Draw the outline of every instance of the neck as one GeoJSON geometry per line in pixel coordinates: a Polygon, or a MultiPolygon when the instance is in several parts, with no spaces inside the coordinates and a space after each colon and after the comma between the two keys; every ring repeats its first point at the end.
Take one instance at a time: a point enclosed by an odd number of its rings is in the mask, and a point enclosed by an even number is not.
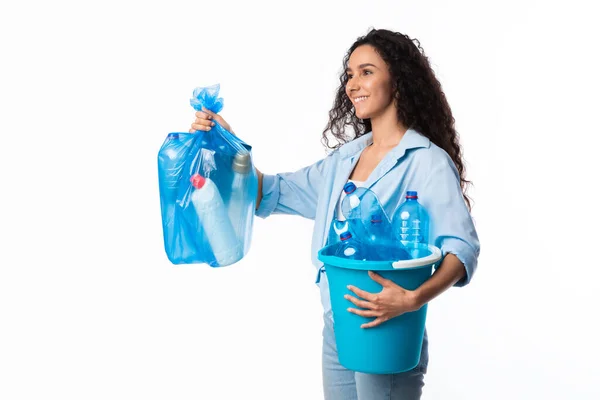
{"type": "Polygon", "coordinates": [[[398,120],[397,114],[395,106],[390,106],[380,114],[371,118],[371,122],[373,143],[372,146],[376,148],[387,148],[396,147],[408,129],[402,122],[398,120]]]}

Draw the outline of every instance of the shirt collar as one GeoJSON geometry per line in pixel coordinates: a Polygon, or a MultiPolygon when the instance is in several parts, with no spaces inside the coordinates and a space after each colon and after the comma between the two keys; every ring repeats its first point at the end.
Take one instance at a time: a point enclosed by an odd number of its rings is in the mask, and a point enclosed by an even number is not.
{"type": "MultiPolygon", "coordinates": [[[[403,156],[407,150],[421,147],[425,148],[429,148],[431,143],[429,139],[417,131],[409,127],[397,146],[390,151],[390,156],[397,160],[403,156]]],[[[354,156],[361,153],[367,146],[371,145],[373,141],[372,136],[372,132],[368,132],[358,138],[351,141],[345,144],[339,148],[340,155],[343,159],[354,156]]]]}

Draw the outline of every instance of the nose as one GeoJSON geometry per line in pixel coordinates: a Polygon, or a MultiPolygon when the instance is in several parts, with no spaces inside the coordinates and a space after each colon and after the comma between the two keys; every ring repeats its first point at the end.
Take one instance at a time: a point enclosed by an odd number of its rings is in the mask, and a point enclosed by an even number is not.
{"type": "Polygon", "coordinates": [[[346,84],[346,89],[348,93],[358,91],[359,87],[359,86],[356,79],[349,79],[346,84]]]}

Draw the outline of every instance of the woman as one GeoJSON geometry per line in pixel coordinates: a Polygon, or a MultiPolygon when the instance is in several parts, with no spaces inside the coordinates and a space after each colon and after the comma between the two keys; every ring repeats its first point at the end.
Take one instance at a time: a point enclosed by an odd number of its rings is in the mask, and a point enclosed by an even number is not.
{"type": "MultiPolygon", "coordinates": [[[[259,181],[256,215],[264,218],[273,213],[297,214],[315,220],[312,242],[312,259],[317,269],[322,266],[316,254],[325,244],[333,217],[339,216],[339,203],[344,184],[351,180],[374,191],[390,217],[408,189],[417,191],[421,203],[428,209],[432,223],[430,241],[442,250],[443,260],[430,279],[414,291],[407,290],[369,271],[371,278],[382,285],[381,293],[367,293],[358,288],[350,288],[355,295],[347,298],[357,306],[348,311],[371,319],[362,328],[369,329],[406,312],[415,311],[452,286],[463,286],[469,282],[476,268],[479,251],[479,242],[470,214],[470,201],[465,192],[467,183],[461,150],[451,111],[444,94],[419,43],[400,33],[374,29],[354,43],[344,58],[344,70],[327,126],[323,133],[323,142],[334,150],[326,158],[296,172],[266,175],[257,170],[259,181]],[[330,147],[327,135],[329,131],[340,143],[330,147]],[[353,131],[351,138],[346,135],[346,127],[353,131]]],[[[345,369],[339,363],[335,346],[332,316],[327,279],[324,273],[319,282],[324,309],[323,352],[323,381],[325,398],[335,400],[420,399],[428,362],[427,333],[424,338],[420,362],[413,370],[398,374],[380,375],[359,373],[345,369]]],[[[197,113],[190,131],[210,130],[215,120],[231,132],[230,127],[221,116],[206,111],[197,113]]]]}

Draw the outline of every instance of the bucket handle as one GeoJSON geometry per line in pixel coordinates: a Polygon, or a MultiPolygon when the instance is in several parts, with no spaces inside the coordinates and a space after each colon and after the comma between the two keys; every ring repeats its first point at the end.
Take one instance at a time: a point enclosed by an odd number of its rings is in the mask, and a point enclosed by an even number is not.
{"type": "Polygon", "coordinates": [[[431,254],[425,257],[417,258],[419,259],[404,260],[392,262],[392,267],[395,269],[403,269],[419,267],[437,263],[441,259],[442,255],[441,250],[437,247],[432,245],[428,245],[428,248],[431,254]]]}

